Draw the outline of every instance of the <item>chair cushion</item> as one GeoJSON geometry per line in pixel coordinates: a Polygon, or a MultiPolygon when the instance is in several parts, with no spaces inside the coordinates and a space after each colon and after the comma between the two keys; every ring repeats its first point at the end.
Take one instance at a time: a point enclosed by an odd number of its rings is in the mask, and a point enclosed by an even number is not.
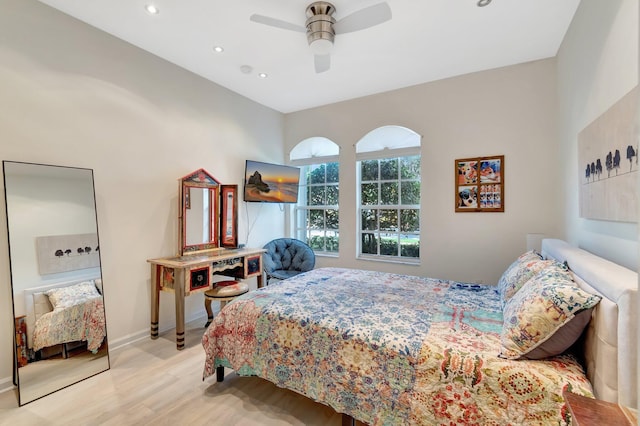
{"type": "Polygon", "coordinates": [[[237,296],[241,295],[249,291],[249,287],[246,282],[230,280],[226,281],[221,281],[215,283],[213,288],[205,292],[205,297],[216,298],[225,298],[237,296]]]}
{"type": "Polygon", "coordinates": [[[301,273],[302,273],[302,271],[292,270],[274,270],[269,273],[270,276],[277,279],[283,280],[292,277],[301,273]]]}
{"type": "Polygon", "coordinates": [[[274,276],[274,271],[286,271],[287,277],[277,277],[283,279],[288,278],[301,272],[305,272],[311,270],[315,265],[315,255],[312,249],[305,243],[299,240],[291,238],[279,238],[267,243],[263,248],[267,250],[264,256],[264,269],[270,276],[274,276]]]}

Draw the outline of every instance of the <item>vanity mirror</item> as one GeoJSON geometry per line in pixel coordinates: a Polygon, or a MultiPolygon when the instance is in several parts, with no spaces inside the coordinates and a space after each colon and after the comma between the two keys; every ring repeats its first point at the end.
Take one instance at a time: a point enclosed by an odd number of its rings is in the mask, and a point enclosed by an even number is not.
{"type": "Polygon", "coordinates": [[[181,202],[179,219],[180,229],[180,254],[185,255],[214,250],[220,247],[227,248],[235,248],[237,244],[237,185],[223,185],[202,168],[180,179],[180,198],[181,202]]]}
{"type": "Polygon", "coordinates": [[[15,354],[16,381],[20,406],[109,369],[99,244],[92,169],[86,169],[7,161],[3,161],[3,167],[15,329],[15,354]]]}

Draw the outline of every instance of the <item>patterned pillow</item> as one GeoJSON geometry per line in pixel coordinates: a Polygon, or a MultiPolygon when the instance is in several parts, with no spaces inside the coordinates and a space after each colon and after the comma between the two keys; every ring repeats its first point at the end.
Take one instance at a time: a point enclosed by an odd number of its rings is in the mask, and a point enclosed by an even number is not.
{"type": "MultiPolygon", "coordinates": [[[[508,359],[517,359],[526,355],[546,342],[559,330],[581,312],[593,308],[602,298],[586,292],[578,287],[566,269],[560,266],[553,266],[544,270],[530,280],[510,299],[506,302],[503,314],[503,327],[501,335],[501,356],[508,359]]],[[[564,336],[567,348],[574,343],[582,332],[582,328],[574,331],[574,336],[564,336]]]]}
{"type": "Polygon", "coordinates": [[[537,253],[530,251],[522,255],[511,264],[503,274],[498,282],[497,289],[501,299],[503,307],[506,302],[530,279],[546,267],[557,264],[556,260],[542,260],[537,253]]]}
{"type": "Polygon", "coordinates": [[[89,281],[69,286],[51,289],[45,292],[49,299],[54,310],[60,310],[72,306],[83,303],[89,298],[98,297],[100,296],[93,282],[89,281]]]}

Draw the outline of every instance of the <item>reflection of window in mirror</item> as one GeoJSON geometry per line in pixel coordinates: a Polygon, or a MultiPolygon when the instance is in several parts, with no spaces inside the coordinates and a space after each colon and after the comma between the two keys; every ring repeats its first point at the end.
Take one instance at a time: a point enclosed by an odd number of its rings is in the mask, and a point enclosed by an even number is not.
{"type": "Polygon", "coordinates": [[[226,213],[225,234],[225,239],[233,238],[233,206],[234,204],[233,193],[229,192],[227,193],[226,208],[226,213]]]}

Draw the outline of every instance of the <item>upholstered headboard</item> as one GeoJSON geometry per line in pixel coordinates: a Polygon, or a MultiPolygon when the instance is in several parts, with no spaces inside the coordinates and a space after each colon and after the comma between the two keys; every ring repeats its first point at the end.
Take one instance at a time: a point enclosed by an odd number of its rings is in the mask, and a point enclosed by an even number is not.
{"type": "Polygon", "coordinates": [[[27,348],[33,348],[33,337],[32,332],[36,321],[43,313],[50,312],[52,308],[47,296],[43,293],[49,290],[55,288],[67,287],[81,282],[90,281],[92,280],[102,295],[102,290],[101,286],[102,282],[100,278],[88,278],[83,279],[56,283],[24,290],[24,299],[26,316],[27,336],[27,348]]]}
{"type": "Polygon", "coordinates": [[[637,409],[637,396],[638,306],[638,273],[556,239],[544,239],[542,243],[542,255],[546,258],[554,258],[561,262],[566,261],[576,281],[585,290],[603,296],[602,300],[593,312],[592,319],[586,333],[584,351],[587,374],[594,388],[594,393],[597,398],[637,409]]]}

